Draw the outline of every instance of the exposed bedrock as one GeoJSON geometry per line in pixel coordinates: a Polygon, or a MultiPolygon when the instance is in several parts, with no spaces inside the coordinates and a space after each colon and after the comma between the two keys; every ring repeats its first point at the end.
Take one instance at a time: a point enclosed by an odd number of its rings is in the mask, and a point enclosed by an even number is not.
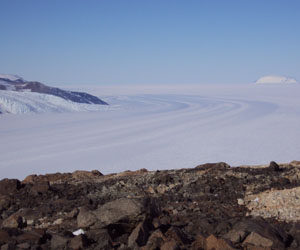
{"type": "Polygon", "coordinates": [[[268,165],[231,167],[225,163],[211,163],[198,166],[192,169],[187,169],[156,171],[148,171],[144,169],[135,172],[129,171],[115,174],[103,175],[98,171],[78,171],[71,173],[62,173],[28,176],[22,181],[14,179],[4,179],[0,181],[0,249],[141,249],[146,250],[163,249],[214,249],[218,250],[231,249],[300,249],[300,162],[294,161],[288,164],[279,164],[272,162],[268,165]]]}

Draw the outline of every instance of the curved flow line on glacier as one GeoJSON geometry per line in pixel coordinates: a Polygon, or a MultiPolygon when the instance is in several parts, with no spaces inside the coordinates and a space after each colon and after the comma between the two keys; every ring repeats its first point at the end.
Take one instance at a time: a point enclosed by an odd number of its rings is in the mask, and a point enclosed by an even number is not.
{"type": "Polygon", "coordinates": [[[102,149],[123,146],[129,147],[144,142],[154,143],[158,139],[168,138],[180,134],[185,134],[189,136],[198,131],[205,130],[212,130],[222,126],[231,126],[232,122],[239,123],[247,122],[267,115],[273,112],[277,108],[276,104],[260,101],[250,101],[212,97],[207,97],[191,95],[139,95],[137,96],[122,96],[114,102],[119,101],[120,110],[111,112],[118,112],[112,116],[114,123],[106,127],[104,120],[107,117],[95,117],[96,113],[91,113],[91,119],[87,119],[88,124],[83,120],[79,121],[87,126],[92,120],[99,125],[99,129],[95,129],[94,124],[90,129],[82,130],[80,125],[73,124],[70,129],[71,121],[68,126],[44,130],[44,133],[40,134],[40,141],[32,147],[25,148],[17,147],[17,144],[28,138],[28,135],[20,136],[15,142],[17,150],[1,158],[2,162],[8,166],[11,162],[15,162],[22,149],[22,156],[19,160],[23,162],[60,156],[65,155],[70,155],[93,151],[98,152],[102,149]],[[60,139],[67,133],[69,140],[60,139]],[[73,145],[85,145],[82,147],[78,147],[74,149],[73,145]],[[57,149],[65,148],[63,151],[57,149]],[[46,153],[40,154],[41,151],[46,153]]]}

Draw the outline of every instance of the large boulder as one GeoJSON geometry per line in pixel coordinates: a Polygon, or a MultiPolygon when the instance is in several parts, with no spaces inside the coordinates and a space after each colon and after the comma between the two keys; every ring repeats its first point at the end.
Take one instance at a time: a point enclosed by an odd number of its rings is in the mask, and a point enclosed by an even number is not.
{"type": "Polygon", "coordinates": [[[97,219],[95,215],[92,211],[85,207],[81,207],[80,210],[80,211],[77,217],[77,224],[78,228],[87,228],[94,224],[95,223],[97,219]]]}
{"type": "Polygon", "coordinates": [[[140,249],[147,250],[151,250],[160,249],[162,245],[166,242],[167,242],[167,239],[161,231],[162,230],[158,229],[153,232],[152,233],[148,239],[146,245],[140,249]]]}
{"type": "Polygon", "coordinates": [[[0,211],[8,209],[13,202],[14,199],[11,197],[7,195],[0,195],[0,211]]]}
{"type": "Polygon", "coordinates": [[[21,217],[18,213],[14,213],[3,221],[1,227],[4,228],[20,228],[24,226],[25,225],[25,221],[23,220],[22,215],[21,217]]]}
{"type": "Polygon", "coordinates": [[[51,188],[48,181],[44,181],[46,182],[41,182],[36,184],[32,186],[30,190],[30,194],[34,196],[39,195],[46,194],[51,188]]]}
{"type": "Polygon", "coordinates": [[[81,234],[71,239],[69,243],[69,249],[75,249],[73,250],[81,249],[85,249],[87,247],[88,243],[87,237],[83,234],[81,234]]]}
{"type": "Polygon", "coordinates": [[[143,200],[125,198],[121,198],[104,204],[97,209],[93,212],[96,217],[98,221],[103,227],[119,222],[123,221],[132,222],[136,221],[137,222],[143,220],[145,217],[145,201],[143,200]]]}
{"type": "Polygon", "coordinates": [[[51,243],[51,249],[68,249],[69,238],[58,235],[53,235],[51,239],[50,245],[51,243]]]}
{"type": "Polygon", "coordinates": [[[21,184],[19,180],[15,179],[7,179],[7,178],[0,181],[0,194],[4,195],[11,194],[15,193],[17,190],[21,188],[21,184]]]}
{"type": "Polygon", "coordinates": [[[229,242],[221,238],[218,238],[213,235],[208,236],[206,239],[205,249],[210,250],[235,250],[236,248],[229,242]]]}
{"type": "Polygon", "coordinates": [[[112,224],[120,223],[125,222],[135,227],[137,223],[143,221],[146,217],[148,206],[149,204],[143,199],[138,199],[123,198],[108,202],[94,210],[90,210],[86,207],[82,207],[77,217],[77,226],[80,228],[86,228],[90,227],[97,228],[104,228],[112,224]]]}
{"type": "Polygon", "coordinates": [[[93,230],[89,230],[86,234],[87,238],[92,242],[96,242],[96,245],[95,249],[108,250],[112,249],[112,242],[111,238],[107,229],[95,229],[93,230]]]}
{"type": "Polygon", "coordinates": [[[144,221],[140,223],[139,223],[137,227],[133,230],[128,239],[128,247],[130,247],[132,248],[136,246],[141,246],[145,245],[149,236],[149,226],[147,222],[148,221],[144,221]]]}
{"type": "Polygon", "coordinates": [[[273,224],[268,223],[265,219],[247,219],[238,223],[234,226],[234,230],[238,231],[240,235],[244,237],[246,233],[248,235],[243,242],[243,245],[252,244],[257,246],[270,247],[275,247],[273,246],[284,248],[286,244],[290,239],[288,235],[284,232],[282,228],[273,224]]]}
{"type": "Polygon", "coordinates": [[[243,244],[244,245],[251,244],[260,247],[269,247],[273,246],[274,243],[272,239],[267,239],[269,238],[264,237],[259,234],[255,232],[251,232],[244,241],[243,244]]]}

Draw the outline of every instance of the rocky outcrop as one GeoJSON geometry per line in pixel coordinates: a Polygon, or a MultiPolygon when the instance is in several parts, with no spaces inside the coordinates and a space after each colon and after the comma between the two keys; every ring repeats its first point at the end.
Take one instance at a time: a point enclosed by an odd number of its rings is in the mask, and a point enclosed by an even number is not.
{"type": "Polygon", "coordinates": [[[14,179],[4,179],[0,181],[0,249],[141,249],[145,250],[164,249],[294,249],[300,249],[300,216],[299,203],[300,175],[300,162],[295,161],[288,164],[278,164],[274,162],[267,166],[244,166],[232,168],[227,163],[205,164],[189,169],[158,171],[148,171],[144,169],[134,172],[128,171],[116,174],[103,175],[98,171],[77,171],[73,173],[62,173],[28,176],[22,181],[14,179]]]}

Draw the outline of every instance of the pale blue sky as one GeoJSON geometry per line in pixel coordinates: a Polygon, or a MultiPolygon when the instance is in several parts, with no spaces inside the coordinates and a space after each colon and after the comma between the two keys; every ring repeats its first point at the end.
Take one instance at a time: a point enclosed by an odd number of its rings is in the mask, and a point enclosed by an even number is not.
{"type": "Polygon", "coordinates": [[[163,0],[113,0],[102,1],[98,0],[81,1],[75,0],[0,0],[0,73],[18,74],[29,80],[37,80],[51,85],[72,84],[149,84],[222,83],[245,83],[255,81],[258,77],[269,74],[290,76],[300,80],[300,0],[209,0],[205,1],[163,0]]]}

